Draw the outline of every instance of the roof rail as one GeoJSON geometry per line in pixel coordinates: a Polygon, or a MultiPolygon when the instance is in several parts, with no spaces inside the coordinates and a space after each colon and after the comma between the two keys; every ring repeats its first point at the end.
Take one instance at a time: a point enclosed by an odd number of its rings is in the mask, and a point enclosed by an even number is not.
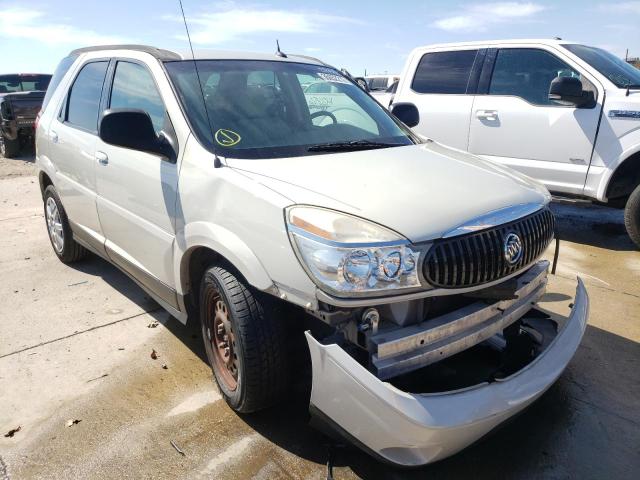
{"type": "Polygon", "coordinates": [[[314,61],[324,66],[326,66],[332,68],[336,68],[331,65],[315,57],[306,55],[291,53],[290,54],[286,54],[290,57],[295,57],[302,58],[308,60],[314,61]]]}
{"type": "Polygon", "coordinates": [[[111,50],[131,50],[138,51],[150,54],[159,60],[163,61],[174,60],[182,60],[181,56],[174,52],[167,50],[145,45],[125,44],[120,45],[105,45],[85,47],[73,50],[69,55],[78,55],[89,52],[111,50]]]}

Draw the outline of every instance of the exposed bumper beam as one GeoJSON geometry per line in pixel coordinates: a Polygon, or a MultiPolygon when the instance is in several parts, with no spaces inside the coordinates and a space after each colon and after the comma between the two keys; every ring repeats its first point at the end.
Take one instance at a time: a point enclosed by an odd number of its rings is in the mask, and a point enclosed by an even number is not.
{"type": "Polygon", "coordinates": [[[545,294],[549,261],[540,261],[517,279],[515,299],[498,301],[489,305],[485,302],[479,301],[460,309],[409,327],[394,330],[390,332],[382,332],[370,339],[377,350],[372,357],[372,362],[379,378],[386,379],[426,366],[465,350],[489,338],[503,330],[520,318],[545,294]]]}

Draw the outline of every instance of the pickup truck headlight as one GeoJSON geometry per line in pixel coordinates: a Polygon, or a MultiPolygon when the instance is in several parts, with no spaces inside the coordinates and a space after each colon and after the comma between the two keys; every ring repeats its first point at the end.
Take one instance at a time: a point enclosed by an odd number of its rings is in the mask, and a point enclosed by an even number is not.
{"type": "Polygon", "coordinates": [[[317,285],[322,289],[342,296],[364,295],[383,291],[421,287],[417,271],[419,253],[410,248],[408,240],[397,233],[381,226],[357,217],[323,208],[304,206],[294,206],[286,209],[287,228],[294,249],[303,266],[317,285]]]}

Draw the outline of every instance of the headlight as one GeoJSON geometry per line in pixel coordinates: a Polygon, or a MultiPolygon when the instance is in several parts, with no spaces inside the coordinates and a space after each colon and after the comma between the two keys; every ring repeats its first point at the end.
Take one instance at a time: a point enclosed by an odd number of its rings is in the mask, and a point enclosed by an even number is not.
{"type": "Polygon", "coordinates": [[[388,290],[420,287],[417,269],[419,253],[412,250],[407,239],[389,229],[357,217],[323,208],[303,206],[288,207],[285,213],[289,235],[300,261],[316,284],[321,288],[340,295],[352,295],[372,293],[388,290]]]}

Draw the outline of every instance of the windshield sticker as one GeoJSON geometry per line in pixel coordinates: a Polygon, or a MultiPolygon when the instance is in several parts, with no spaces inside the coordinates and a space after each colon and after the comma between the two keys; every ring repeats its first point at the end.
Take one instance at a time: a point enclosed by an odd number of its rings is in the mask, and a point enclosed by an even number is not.
{"type": "Polygon", "coordinates": [[[333,73],[327,73],[319,72],[318,75],[319,77],[328,82],[341,83],[348,84],[350,83],[348,79],[340,75],[333,73]]]}
{"type": "Polygon", "coordinates": [[[241,136],[237,133],[231,130],[227,129],[219,129],[215,134],[215,139],[217,143],[225,147],[231,147],[237,145],[241,140],[241,136]]]}

